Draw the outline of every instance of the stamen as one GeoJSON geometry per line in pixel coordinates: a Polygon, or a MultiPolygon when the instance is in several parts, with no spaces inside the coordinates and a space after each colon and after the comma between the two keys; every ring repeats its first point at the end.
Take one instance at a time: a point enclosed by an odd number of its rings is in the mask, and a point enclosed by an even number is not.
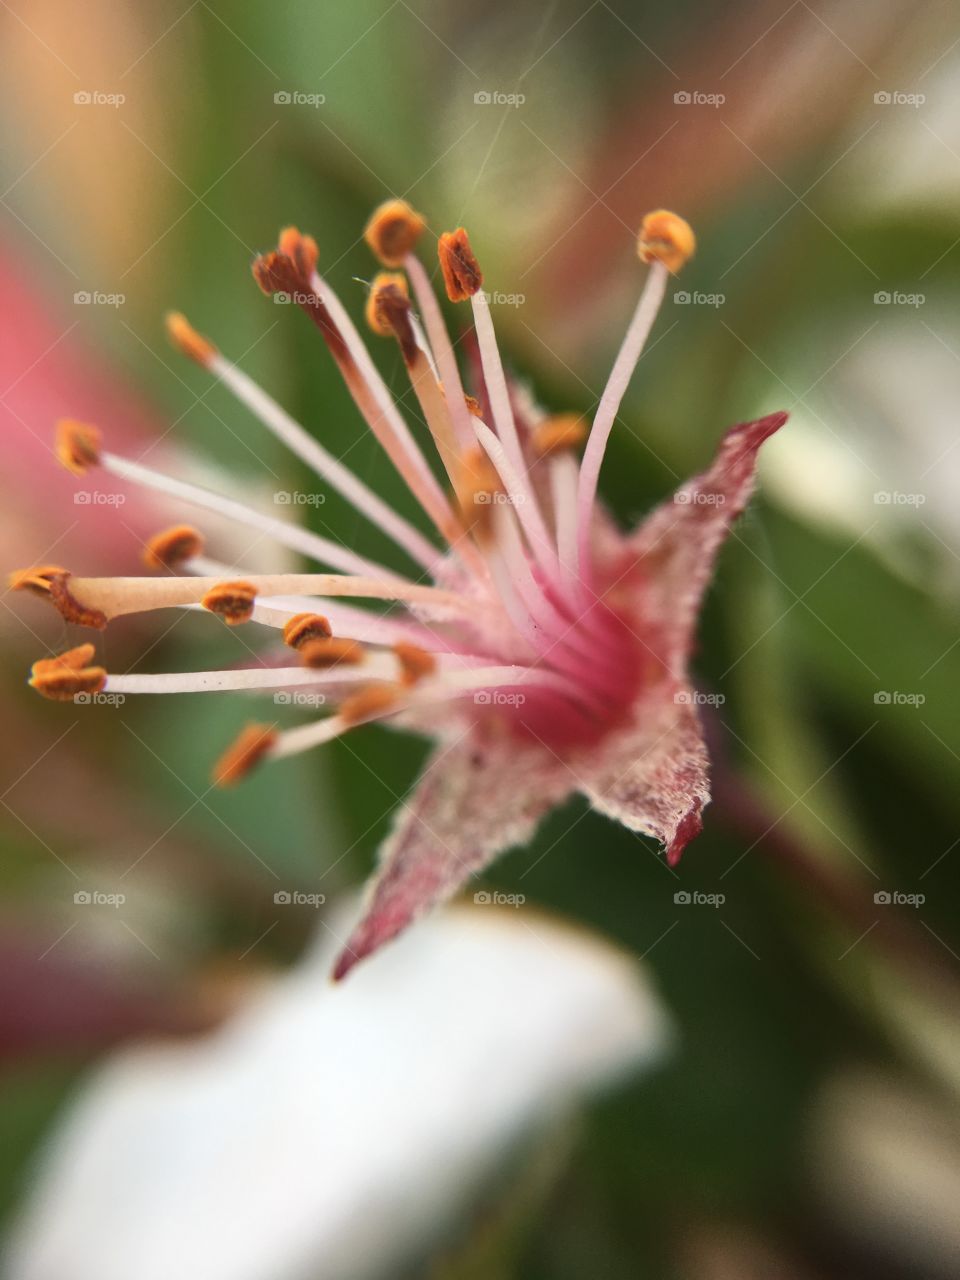
{"type": "Polygon", "coordinates": [[[400,663],[402,683],[408,686],[413,686],[436,671],[436,659],[435,655],[416,645],[402,641],[393,645],[393,651],[400,663]]]}
{"type": "Polygon", "coordinates": [[[498,439],[480,420],[474,420],[472,425],[481,443],[496,467],[514,504],[520,508],[518,515],[530,540],[533,551],[546,573],[553,578],[557,567],[550,538],[540,512],[535,492],[529,482],[526,465],[518,434],[486,296],[481,287],[483,277],[464,228],[441,235],[438,250],[449,299],[456,301],[470,297],[484,377],[498,439]],[[504,463],[509,463],[510,476],[505,472],[504,463]]]}
{"type": "Polygon", "coordinates": [[[526,471],[520,472],[508,458],[503,444],[486,425],[478,420],[475,424],[475,430],[480,443],[502,479],[504,488],[523,528],[534,555],[549,578],[554,579],[557,573],[557,561],[554,546],[533,493],[526,471]]]}
{"type": "Polygon", "coordinates": [[[392,654],[371,654],[369,660],[361,668],[343,670],[333,667],[316,669],[303,666],[232,668],[216,670],[152,674],[134,673],[108,676],[105,688],[110,692],[136,696],[163,696],[234,692],[242,691],[254,693],[277,689],[300,688],[328,688],[395,677],[397,664],[392,654]]]}
{"type": "Polygon", "coordinates": [[[174,571],[182,568],[185,563],[201,555],[204,548],[204,538],[193,526],[182,524],[170,527],[151,537],[145,546],[142,557],[147,567],[174,571]]]}
{"type": "Polygon", "coordinates": [[[416,562],[431,572],[435,570],[440,555],[424,535],[382,499],[307,431],[237,366],[218,353],[211,361],[209,369],[263,425],[305,463],[337,489],[346,500],[381,529],[416,562]]]}
{"type": "Polygon", "coordinates": [[[380,205],[373,213],[364,232],[364,239],[374,254],[387,267],[400,267],[407,255],[412,252],[426,225],[424,220],[405,200],[393,199],[380,205]]]}
{"type": "Polygon", "coordinates": [[[397,339],[415,394],[450,480],[456,491],[461,479],[462,469],[460,464],[459,447],[443,390],[437,382],[425,352],[419,343],[411,319],[411,307],[408,294],[390,282],[374,285],[371,296],[378,323],[382,329],[397,339]]]}
{"type": "Polygon", "coordinates": [[[217,349],[211,341],[197,332],[190,324],[185,316],[179,312],[169,312],[165,317],[165,326],[169,340],[181,353],[207,369],[217,353],[217,349]]]}
{"type": "Polygon", "coordinates": [[[234,785],[247,775],[271,750],[279,736],[273,726],[253,723],[246,726],[231,746],[223,753],[215,764],[212,771],[212,780],[214,784],[223,787],[234,785]]]}
{"type": "Polygon", "coordinates": [[[430,345],[439,367],[439,378],[445,390],[449,409],[461,451],[470,446],[475,441],[469,415],[481,416],[479,402],[465,395],[457,361],[437,299],[423,264],[411,253],[404,259],[404,265],[412,283],[416,299],[426,330],[430,345]]]}
{"type": "Polygon", "coordinates": [[[327,669],[342,665],[348,666],[362,664],[366,655],[363,646],[355,640],[341,637],[317,637],[303,642],[297,647],[305,666],[314,669],[327,669]]]}
{"type": "Polygon", "coordinates": [[[305,642],[320,639],[326,639],[332,636],[332,629],[327,618],[319,614],[307,612],[302,612],[296,614],[287,621],[283,628],[283,640],[286,645],[298,651],[305,642]]]}
{"type": "Polygon", "coordinates": [[[267,515],[241,502],[189,482],[178,479],[110,452],[103,452],[100,461],[105,470],[125,480],[182,500],[196,507],[214,512],[264,533],[279,543],[314,560],[345,572],[393,577],[392,571],[355,553],[335,542],[311,531],[267,515]]]}
{"type": "Polygon", "coordinates": [[[41,659],[33,664],[29,684],[43,696],[56,701],[71,702],[79,695],[91,695],[100,692],[106,684],[107,672],[103,667],[91,665],[95,652],[93,644],[82,644],[53,658],[41,659]]]}
{"type": "MultiPolygon", "coordinates": [[[[67,619],[89,626],[104,627],[109,619],[132,613],[204,602],[205,595],[224,584],[215,577],[175,577],[157,578],[129,577],[81,578],[65,573],[50,579],[50,597],[67,619]]],[[[341,596],[387,600],[403,600],[441,612],[485,617],[487,610],[482,602],[454,592],[415,583],[336,574],[280,574],[276,575],[249,575],[242,585],[258,596],[341,596]]]]}
{"type": "Polygon", "coordinates": [[[605,449],[623,398],[663,300],[669,273],[678,270],[692,253],[695,246],[693,232],[683,220],[661,209],[643,220],[637,249],[642,260],[652,264],[634,314],[616,359],[596,412],[582,461],[578,491],[578,571],[585,576],[589,571],[590,539],[593,509],[605,449]]]}
{"type": "Polygon", "coordinates": [[[248,622],[252,618],[257,589],[247,581],[234,581],[217,584],[204,595],[201,601],[203,607],[221,617],[228,625],[233,626],[248,622]]]}
{"type": "Polygon", "coordinates": [[[662,262],[670,272],[675,274],[695,254],[696,240],[693,230],[685,220],[668,210],[658,210],[644,216],[638,239],[638,254],[644,263],[662,262]]]}
{"type": "MultiPolygon", "coordinates": [[[[278,251],[257,258],[253,266],[253,274],[264,293],[289,292],[316,324],[339,368],[356,406],[412,492],[446,540],[469,560],[473,550],[468,542],[460,543],[464,533],[360,338],[352,322],[333,292],[315,271],[305,279],[292,259],[278,251]]],[[[473,569],[482,576],[483,567],[473,555],[473,569]]]]}
{"type": "Polygon", "coordinates": [[[84,475],[89,468],[98,464],[100,451],[101,435],[97,427],[70,419],[61,419],[56,423],[55,438],[55,453],[62,465],[76,475],[84,475]]]}

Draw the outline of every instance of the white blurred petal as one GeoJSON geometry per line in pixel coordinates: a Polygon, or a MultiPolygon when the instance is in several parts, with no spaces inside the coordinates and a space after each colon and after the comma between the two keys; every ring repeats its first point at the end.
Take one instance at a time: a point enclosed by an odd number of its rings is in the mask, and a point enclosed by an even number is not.
{"type": "MultiPolygon", "coordinates": [[[[179,1275],[215,1280],[348,1280],[391,1275],[471,1196],[513,1141],[567,1107],[580,1095],[660,1057],[669,1038],[665,1017],[635,962],[595,938],[523,908],[465,906],[435,914],[334,988],[327,979],[338,940],[325,930],[321,945],[220,1031],[199,1043],[128,1050],[107,1065],[84,1092],[52,1141],[31,1199],[14,1234],[10,1273],[21,1280],[160,1280],[179,1275]]],[[[334,922],[341,941],[349,922],[334,922]]]]}

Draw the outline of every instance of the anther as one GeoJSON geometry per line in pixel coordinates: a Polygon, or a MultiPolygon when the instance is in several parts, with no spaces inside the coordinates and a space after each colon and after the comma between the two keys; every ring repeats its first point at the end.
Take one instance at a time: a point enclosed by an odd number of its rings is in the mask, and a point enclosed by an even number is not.
{"type": "Polygon", "coordinates": [[[340,719],[348,725],[354,725],[375,717],[395,708],[400,701],[403,693],[402,686],[389,683],[379,683],[366,686],[344,700],[340,705],[338,712],[340,719]]]}
{"type": "Polygon", "coordinates": [[[74,701],[78,695],[91,695],[100,692],[106,684],[107,672],[103,667],[91,665],[95,650],[93,644],[83,644],[52,658],[41,659],[33,664],[29,684],[43,696],[56,701],[74,701]]]}
{"type": "Polygon", "coordinates": [[[213,768],[211,776],[214,784],[223,787],[233,785],[245,777],[255,765],[261,761],[277,740],[277,732],[272,726],[255,723],[246,726],[235,740],[218,759],[213,768]]]}
{"type": "Polygon", "coordinates": [[[292,260],[302,278],[308,282],[316,269],[318,258],[318,245],[312,236],[302,234],[296,227],[290,226],[282,230],[278,239],[278,249],[281,254],[292,260]]]}
{"type": "Polygon", "coordinates": [[[26,590],[43,598],[49,598],[51,587],[51,582],[56,578],[63,577],[68,571],[61,566],[55,565],[41,565],[11,572],[8,576],[8,584],[10,589],[16,591],[26,590]]]}
{"type": "Polygon", "coordinates": [[[144,548],[142,556],[144,562],[149,568],[174,570],[178,569],[186,562],[202,554],[204,547],[204,538],[194,527],[183,524],[173,526],[158,533],[149,539],[144,548]]]}
{"type": "Polygon", "coordinates": [[[380,336],[389,337],[394,335],[394,328],[390,325],[388,317],[380,314],[379,297],[381,290],[389,287],[397,290],[405,299],[409,300],[409,290],[405,276],[399,273],[383,272],[374,277],[365,306],[365,318],[370,329],[380,336]]]}
{"type": "Polygon", "coordinates": [[[365,658],[365,650],[360,642],[347,638],[322,636],[305,640],[296,647],[306,667],[317,669],[327,669],[341,665],[352,666],[361,664],[365,658]]]}
{"type": "Polygon", "coordinates": [[[658,210],[644,216],[638,239],[638,255],[644,263],[660,262],[672,273],[676,273],[694,254],[696,247],[696,238],[690,225],[678,215],[666,210],[658,210]]]}
{"type": "Polygon", "coordinates": [[[393,651],[400,663],[402,684],[413,686],[436,671],[436,660],[434,655],[419,646],[406,641],[399,641],[393,645],[393,651]]]}
{"type": "Polygon", "coordinates": [[[204,595],[201,602],[203,607],[223,618],[228,625],[238,625],[249,621],[253,613],[256,596],[256,589],[251,583],[243,581],[232,581],[217,584],[204,595]]]}
{"type": "Polygon", "coordinates": [[[184,355],[204,367],[208,366],[210,362],[218,353],[215,345],[195,330],[182,313],[170,311],[165,317],[166,332],[171,343],[184,355]]]}
{"type": "Polygon", "coordinates": [[[379,206],[371,216],[364,233],[364,239],[372,251],[386,267],[397,267],[402,265],[404,258],[412,252],[425,228],[425,221],[405,200],[392,199],[379,206]]]}
{"type": "Polygon", "coordinates": [[[332,629],[328,620],[320,614],[303,612],[295,615],[288,620],[283,629],[283,640],[286,645],[296,650],[309,641],[327,639],[332,636],[332,629]]]}
{"type": "Polygon", "coordinates": [[[61,419],[56,423],[55,438],[55,453],[61,464],[76,475],[83,475],[91,467],[99,464],[101,434],[97,427],[70,419],[61,419]]]}
{"type": "Polygon", "coordinates": [[[452,232],[442,233],[438,243],[438,255],[448,297],[452,302],[462,301],[473,296],[482,287],[483,277],[479,265],[472,251],[467,233],[461,226],[452,232]]]}
{"type": "Polygon", "coordinates": [[[531,446],[533,453],[541,459],[561,451],[575,449],[582,445],[587,436],[587,422],[578,414],[563,414],[544,419],[532,431],[531,446]]]}

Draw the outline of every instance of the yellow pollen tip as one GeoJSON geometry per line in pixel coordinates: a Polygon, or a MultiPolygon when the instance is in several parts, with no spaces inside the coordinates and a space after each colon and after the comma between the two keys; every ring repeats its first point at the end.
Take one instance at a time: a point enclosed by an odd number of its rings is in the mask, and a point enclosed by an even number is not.
{"type": "Polygon", "coordinates": [[[461,226],[453,231],[443,233],[438,242],[438,255],[448,298],[453,302],[463,301],[477,293],[483,282],[482,272],[472,250],[466,230],[461,226]]]}
{"type": "Polygon", "coordinates": [[[274,745],[278,735],[272,726],[252,722],[245,727],[234,741],[221,755],[212,769],[211,776],[214,785],[224,787],[233,785],[245,777],[255,765],[261,761],[274,745]]]}
{"type": "Polygon", "coordinates": [[[204,595],[201,602],[204,608],[218,615],[230,626],[238,625],[247,622],[252,617],[256,596],[256,590],[252,584],[244,581],[232,581],[217,584],[204,595]]]}
{"type": "Polygon", "coordinates": [[[402,683],[408,686],[413,686],[436,671],[436,660],[434,655],[417,645],[404,641],[394,643],[393,651],[400,665],[402,683]]]}
{"type": "Polygon", "coordinates": [[[160,532],[149,539],[143,550],[142,559],[148,568],[176,570],[187,561],[201,554],[204,548],[204,539],[196,529],[188,525],[175,525],[160,532]]]}
{"type": "Polygon", "coordinates": [[[205,368],[217,353],[217,348],[211,341],[197,332],[181,312],[169,312],[165,317],[165,328],[170,342],[184,355],[205,368]]]}
{"type": "Polygon", "coordinates": [[[578,414],[563,414],[544,419],[534,428],[531,438],[531,448],[537,457],[544,458],[561,451],[575,449],[582,445],[587,435],[587,422],[578,414]]]}
{"type": "Polygon", "coordinates": [[[89,468],[98,464],[101,444],[101,433],[97,427],[70,419],[59,419],[55,429],[55,451],[58,461],[67,469],[77,475],[84,475],[89,468]]]}
{"type": "Polygon", "coordinates": [[[395,708],[401,699],[404,691],[401,685],[384,682],[368,685],[345,699],[340,705],[338,713],[341,719],[348,725],[354,725],[375,717],[395,708]]]}
{"type": "Polygon", "coordinates": [[[482,420],[483,412],[479,400],[473,396],[468,394],[463,397],[468,410],[471,415],[482,420]]]}
{"type": "Polygon", "coordinates": [[[67,575],[68,571],[61,566],[55,565],[42,565],[11,572],[8,576],[8,585],[11,590],[18,591],[25,590],[45,598],[49,597],[52,580],[67,575]]]}
{"type": "Polygon", "coordinates": [[[303,641],[296,647],[306,667],[316,669],[327,669],[341,665],[353,666],[362,663],[365,658],[364,648],[358,641],[346,638],[317,636],[303,641]]]}
{"type": "Polygon", "coordinates": [[[91,665],[95,650],[93,645],[88,643],[78,646],[52,658],[40,659],[32,665],[29,685],[43,696],[56,701],[73,701],[79,695],[90,695],[102,691],[107,679],[107,672],[103,667],[91,665]]]}
{"type": "Polygon", "coordinates": [[[644,263],[660,262],[672,273],[677,273],[694,254],[696,249],[696,239],[690,224],[677,215],[667,210],[658,210],[644,216],[638,239],[638,255],[644,263]]]}
{"type": "Polygon", "coordinates": [[[304,235],[295,227],[283,228],[278,239],[278,251],[293,261],[299,273],[304,280],[308,280],[316,269],[319,253],[316,241],[312,236],[304,235]]]}
{"type": "Polygon", "coordinates": [[[332,629],[328,620],[320,614],[304,612],[292,616],[284,626],[283,631],[283,640],[286,645],[296,650],[309,641],[331,638],[332,634],[332,629]]]}
{"type": "Polygon", "coordinates": [[[381,299],[384,290],[391,289],[402,295],[404,299],[409,300],[409,290],[405,276],[399,273],[383,272],[377,275],[372,283],[365,307],[365,319],[370,329],[379,336],[390,337],[395,333],[389,322],[388,315],[381,312],[381,299]]]}
{"type": "Polygon", "coordinates": [[[492,523],[490,518],[495,500],[495,495],[503,491],[502,481],[496,469],[486,453],[479,445],[462,455],[457,489],[462,517],[465,525],[478,535],[486,535],[492,531],[492,523]]]}
{"type": "Polygon", "coordinates": [[[369,220],[364,232],[364,239],[375,256],[387,267],[400,267],[405,258],[415,247],[426,226],[424,219],[405,200],[391,199],[379,206],[369,220]]]}

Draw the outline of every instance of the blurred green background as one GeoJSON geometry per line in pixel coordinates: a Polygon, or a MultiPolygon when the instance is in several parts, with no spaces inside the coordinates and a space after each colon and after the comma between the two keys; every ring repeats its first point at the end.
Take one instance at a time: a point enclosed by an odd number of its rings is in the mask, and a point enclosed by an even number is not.
{"type": "MultiPolygon", "coordinates": [[[[595,1108],[529,1221],[505,1234],[498,1274],[517,1277],[948,1276],[960,1273],[956,1227],[916,1169],[861,1155],[898,1146],[893,1121],[911,1099],[927,1118],[913,1132],[923,1171],[958,1186],[960,787],[957,386],[960,381],[960,141],[956,9],[939,3],[545,4],[274,0],[268,7],[39,0],[3,8],[2,179],[4,501],[0,521],[11,564],[63,560],[74,569],[136,571],[136,542],[161,516],[76,507],[44,444],[57,413],[98,420],[108,439],[164,437],[157,458],[190,449],[256,495],[308,487],[296,464],[163,338],[162,312],[182,310],[384,495],[411,510],[308,324],[258,293],[248,263],[289,222],[317,235],[324,273],[356,316],[374,266],[359,236],[370,209],[391,194],[410,199],[436,232],[465,222],[492,288],[518,297],[495,313],[507,357],[553,411],[593,409],[641,281],[633,238],[645,210],[674,207],[695,225],[701,248],[667,303],[615,434],[601,484],[620,519],[633,520],[708,458],[723,426],[784,407],[792,422],[765,450],[759,496],[730,541],[701,623],[696,682],[726,699],[710,720],[717,796],[675,879],[649,844],[573,806],[553,814],[532,846],[495,864],[489,882],[598,928],[647,961],[679,1026],[679,1050],[667,1069],[595,1108]],[[849,1132],[838,1119],[869,1087],[878,1101],[849,1132]],[[678,888],[726,896],[719,909],[675,904],[678,888]],[[918,906],[876,903],[874,894],[923,895],[918,906]]],[[[0,1120],[0,1206],[16,1204],[29,1158],[72,1085],[107,1046],[143,1031],[185,1031],[215,1021],[259,970],[293,960],[313,922],[272,904],[277,887],[331,892],[365,878],[392,811],[417,774],[422,744],[371,728],[226,793],[206,792],[209,763],[251,712],[239,698],[162,699],[78,712],[35,700],[22,675],[44,648],[80,642],[38,602],[5,596],[3,615],[3,949],[10,988],[0,1120]],[[124,888],[124,913],[76,911],[74,891],[124,888]]],[[[243,642],[195,617],[159,624],[154,617],[110,630],[108,667],[192,671],[244,658],[243,642]]],[[[302,517],[366,554],[390,555],[376,534],[334,496],[302,517]]],[[[406,375],[391,343],[374,349],[388,383],[403,395],[406,375]]],[[[239,541],[223,553],[258,566],[269,552],[239,541]]]]}

